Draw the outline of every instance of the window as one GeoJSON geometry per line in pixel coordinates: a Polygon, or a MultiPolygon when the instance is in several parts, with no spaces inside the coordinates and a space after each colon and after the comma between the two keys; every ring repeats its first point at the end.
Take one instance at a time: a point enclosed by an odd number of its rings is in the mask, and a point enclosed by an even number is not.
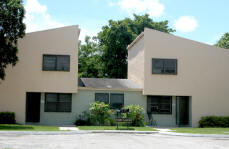
{"type": "Polygon", "coordinates": [[[103,102],[107,104],[109,104],[111,109],[121,109],[124,105],[124,94],[116,93],[95,93],[95,101],[98,101],[103,102]]]}
{"type": "Polygon", "coordinates": [[[98,101],[103,102],[107,104],[109,104],[109,94],[107,93],[95,93],[95,101],[98,101]]]}
{"type": "Polygon", "coordinates": [[[46,71],[70,71],[70,56],[68,55],[43,55],[43,70],[46,71]]]}
{"type": "Polygon", "coordinates": [[[46,93],[45,96],[45,112],[71,112],[72,96],[72,94],[64,93],[58,94],[60,93],[46,93]]]}
{"type": "Polygon", "coordinates": [[[121,109],[124,105],[124,94],[110,94],[110,107],[113,109],[121,109]]]}
{"type": "Polygon", "coordinates": [[[177,74],[177,59],[161,59],[153,58],[152,61],[152,74],[175,74],[173,75],[177,74]]]}
{"type": "Polygon", "coordinates": [[[147,113],[156,114],[172,114],[172,97],[170,96],[147,96],[147,113]]]}

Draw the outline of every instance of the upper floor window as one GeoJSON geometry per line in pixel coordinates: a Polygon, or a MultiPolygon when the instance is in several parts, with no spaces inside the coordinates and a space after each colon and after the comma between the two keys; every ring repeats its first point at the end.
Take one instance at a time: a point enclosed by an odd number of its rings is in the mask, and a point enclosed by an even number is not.
{"type": "Polygon", "coordinates": [[[70,56],[68,55],[43,55],[43,70],[48,71],[70,71],[70,56]]]}
{"type": "Polygon", "coordinates": [[[163,59],[153,58],[152,61],[152,74],[171,74],[176,75],[177,73],[177,59],[163,59]]]}

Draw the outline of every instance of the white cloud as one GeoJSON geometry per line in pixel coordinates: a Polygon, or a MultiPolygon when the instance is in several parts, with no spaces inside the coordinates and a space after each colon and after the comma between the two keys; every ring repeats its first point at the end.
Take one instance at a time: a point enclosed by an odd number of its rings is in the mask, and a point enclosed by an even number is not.
{"type": "Polygon", "coordinates": [[[163,13],[164,9],[164,5],[159,2],[159,0],[120,0],[117,4],[123,9],[126,11],[130,14],[135,13],[147,13],[151,16],[156,17],[160,17],[163,13]]]}
{"type": "Polygon", "coordinates": [[[47,11],[48,9],[46,5],[43,5],[38,2],[38,0],[27,0],[25,4],[25,8],[26,12],[25,19],[24,21],[26,25],[26,32],[30,32],[42,30],[59,27],[65,26],[66,24],[59,22],[52,18],[48,12],[47,11]]]}
{"type": "Polygon", "coordinates": [[[81,26],[80,37],[79,35],[79,40],[81,40],[83,44],[85,41],[85,37],[88,36],[92,37],[97,35],[97,32],[92,30],[87,30],[82,27],[81,26]]]}
{"type": "Polygon", "coordinates": [[[25,8],[27,13],[45,13],[47,10],[47,6],[43,5],[42,5],[36,0],[27,0],[26,3],[25,8]]]}
{"type": "Polygon", "coordinates": [[[191,16],[183,16],[179,18],[177,19],[179,20],[176,20],[174,25],[176,30],[177,30],[184,33],[191,32],[193,32],[198,26],[197,20],[193,17],[191,16]]]}

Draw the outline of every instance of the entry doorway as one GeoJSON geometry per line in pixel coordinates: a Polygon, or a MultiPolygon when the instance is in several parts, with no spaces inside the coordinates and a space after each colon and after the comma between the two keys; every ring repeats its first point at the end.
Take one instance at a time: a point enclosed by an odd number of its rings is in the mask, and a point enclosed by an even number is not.
{"type": "Polygon", "coordinates": [[[176,124],[179,126],[188,126],[190,125],[189,120],[190,122],[190,107],[189,102],[190,104],[190,97],[188,96],[177,96],[176,99],[176,124]]]}
{"type": "Polygon", "coordinates": [[[27,92],[26,95],[26,122],[40,122],[40,103],[41,93],[37,93],[27,92]]]}

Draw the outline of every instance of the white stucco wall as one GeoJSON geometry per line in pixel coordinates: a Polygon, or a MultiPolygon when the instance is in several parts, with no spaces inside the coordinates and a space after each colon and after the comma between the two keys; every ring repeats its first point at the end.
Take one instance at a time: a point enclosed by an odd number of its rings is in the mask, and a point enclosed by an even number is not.
{"type": "MultiPolygon", "coordinates": [[[[147,105],[147,96],[143,95],[141,91],[122,91],[96,90],[78,90],[78,93],[73,93],[72,96],[72,112],[68,113],[60,112],[44,112],[45,97],[45,93],[41,93],[41,101],[40,120],[40,124],[45,125],[70,125],[74,124],[75,121],[77,116],[83,112],[88,110],[89,108],[90,103],[94,102],[95,100],[95,93],[123,93],[124,95],[124,105],[137,104],[144,108],[145,116],[145,118],[148,122],[148,117],[146,113],[147,105]]],[[[155,121],[156,119],[158,127],[159,126],[175,126],[176,122],[176,115],[175,97],[173,97],[173,103],[172,108],[173,110],[171,115],[164,114],[162,115],[154,114],[153,117],[155,121]]]]}

